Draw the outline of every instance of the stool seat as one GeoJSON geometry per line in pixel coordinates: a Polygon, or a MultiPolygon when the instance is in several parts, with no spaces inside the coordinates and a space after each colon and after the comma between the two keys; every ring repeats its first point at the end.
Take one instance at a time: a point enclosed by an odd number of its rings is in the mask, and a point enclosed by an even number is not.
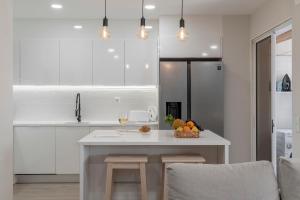
{"type": "Polygon", "coordinates": [[[130,170],[139,170],[140,174],[141,190],[141,199],[144,200],[148,200],[147,188],[146,177],[146,164],[148,160],[147,156],[139,155],[110,155],[105,158],[104,161],[107,165],[106,185],[105,196],[104,200],[111,200],[112,198],[113,172],[115,169],[130,170]]]}
{"type": "Polygon", "coordinates": [[[199,155],[162,155],[161,158],[162,163],[204,163],[206,162],[205,158],[199,155]]]}
{"type": "Polygon", "coordinates": [[[114,155],[110,156],[107,156],[104,161],[106,163],[147,163],[148,161],[148,160],[147,156],[139,156],[123,155],[117,155],[113,156],[114,155]]]}

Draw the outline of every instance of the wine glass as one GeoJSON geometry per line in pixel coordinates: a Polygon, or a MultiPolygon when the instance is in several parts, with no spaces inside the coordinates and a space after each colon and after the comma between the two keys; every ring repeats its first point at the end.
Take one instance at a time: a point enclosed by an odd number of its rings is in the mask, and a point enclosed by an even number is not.
{"type": "Polygon", "coordinates": [[[122,131],[126,131],[126,128],[125,128],[128,122],[128,114],[126,113],[121,113],[118,120],[121,126],[122,127],[123,127],[121,131],[124,130],[122,131]]]}

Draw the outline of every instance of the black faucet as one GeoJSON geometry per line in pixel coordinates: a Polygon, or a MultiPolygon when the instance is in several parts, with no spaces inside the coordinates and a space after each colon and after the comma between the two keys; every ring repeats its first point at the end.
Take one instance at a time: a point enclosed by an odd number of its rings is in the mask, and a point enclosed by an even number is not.
{"type": "Polygon", "coordinates": [[[80,124],[81,120],[81,106],[80,97],[80,93],[77,93],[76,100],[76,104],[75,115],[77,118],[77,120],[80,124]]]}

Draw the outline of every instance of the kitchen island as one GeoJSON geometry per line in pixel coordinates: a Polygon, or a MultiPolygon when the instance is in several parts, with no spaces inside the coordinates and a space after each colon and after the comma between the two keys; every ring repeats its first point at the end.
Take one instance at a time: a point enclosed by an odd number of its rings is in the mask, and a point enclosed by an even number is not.
{"type": "MultiPolygon", "coordinates": [[[[135,131],[121,132],[113,130],[96,130],[80,140],[80,200],[101,200],[104,196],[106,172],[106,167],[103,159],[110,154],[140,154],[147,155],[149,159],[147,166],[147,174],[148,192],[149,200],[157,200],[161,189],[160,184],[161,171],[160,154],[193,154],[198,153],[205,157],[208,163],[218,164],[225,163],[229,163],[229,151],[230,141],[227,140],[208,130],[201,132],[200,138],[194,139],[181,139],[173,137],[173,131],[163,130],[153,130],[149,135],[143,135],[135,131]]],[[[139,199],[136,174],[132,172],[117,172],[114,178],[115,186],[113,199],[128,200],[132,200],[139,199]]]]}

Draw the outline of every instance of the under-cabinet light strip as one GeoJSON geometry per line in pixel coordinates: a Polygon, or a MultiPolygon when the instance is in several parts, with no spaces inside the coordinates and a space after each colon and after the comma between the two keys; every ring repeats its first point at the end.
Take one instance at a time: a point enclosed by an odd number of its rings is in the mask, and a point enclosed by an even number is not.
{"type": "Polygon", "coordinates": [[[14,85],[13,88],[15,90],[72,90],[70,91],[79,90],[150,90],[157,89],[158,87],[154,85],[142,86],[70,86],[66,85],[62,86],[58,85],[45,85],[41,86],[35,85],[14,85]]]}

